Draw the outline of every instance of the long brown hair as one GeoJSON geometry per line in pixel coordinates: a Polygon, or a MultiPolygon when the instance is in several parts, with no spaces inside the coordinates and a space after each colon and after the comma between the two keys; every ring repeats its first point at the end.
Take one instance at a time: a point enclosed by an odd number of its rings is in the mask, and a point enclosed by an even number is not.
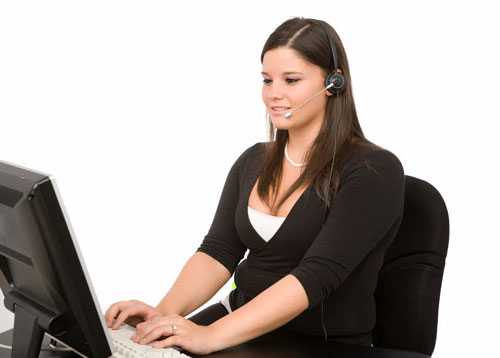
{"type": "Polygon", "coordinates": [[[281,183],[284,148],[288,140],[288,130],[275,129],[273,123],[268,119],[270,141],[265,143],[265,152],[263,164],[258,183],[257,191],[271,209],[271,213],[275,215],[285,200],[298,188],[312,183],[318,195],[325,203],[328,209],[331,205],[331,194],[335,195],[339,189],[341,168],[346,159],[360,148],[377,149],[381,148],[365,138],[358,120],[352,93],[350,72],[345,51],[337,32],[327,23],[321,20],[299,17],[294,17],[286,21],[277,27],[267,40],[261,54],[261,64],[267,51],[281,47],[292,49],[305,60],[320,67],[325,78],[330,73],[334,71],[334,66],[328,39],[325,32],[329,35],[336,49],[337,63],[345,79],[345,87],[340,94],[328,96],[325,113],[325,119],[317,136],[305,156],[306,165],[304,170],[299,177],[285,193],[282,199],[276,204],[278,189],[281,183]],[[334,149],[335,153],[333,169],[332,164],[334,149]],[[275,197],[270,198],[272,188],[275,197]]]}

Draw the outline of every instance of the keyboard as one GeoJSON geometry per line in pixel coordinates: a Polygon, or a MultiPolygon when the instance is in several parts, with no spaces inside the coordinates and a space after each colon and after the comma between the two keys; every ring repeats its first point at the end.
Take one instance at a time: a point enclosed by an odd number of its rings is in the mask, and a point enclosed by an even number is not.
{"type": "Polygon", "coordinates": [[[122,327],[116,330],[108,329],[115,349],[114,352],[113,357],[120,358],[192,358],[189,356],[180,352],[180,349],[171,347],[165,348],[154,348],[150,346],[138,344],[130,339],[135,333],[135,328],[129,325],[125,324],[122,327]]]}

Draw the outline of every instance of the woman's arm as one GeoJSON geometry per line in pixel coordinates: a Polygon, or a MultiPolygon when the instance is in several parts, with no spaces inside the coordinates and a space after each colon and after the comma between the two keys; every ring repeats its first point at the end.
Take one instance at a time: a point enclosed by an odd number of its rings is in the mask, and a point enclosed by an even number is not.
{"type": "Polygon", "coordinates": [[[228,281],[247,249],[240,240],[234,224],[235,212],[239,196],[239,186],[240,168],[248,155],[257,145],[257,143],[244,151],[233,164],[227,176],[211,226],[208,232],[197,251],[185,265],[173,286],[157,307],[162,313],[167,314],[173,313],[184,316],[189,314],[205,303],[228,281]]]}
{"type": "Polygon", "coordinates": [[[274,330],[291,320],[307,309],[309,304],[306,293],[300,282],[292,275],[287,275],[265,290],[244,305],[227,315],[212,323],[209,327],[213,334],[216,351],[237,345],[274,330]]]}
{"type": "Polygon", "coordinates": [[[176,280],[166,295],[156,307],[162,314],[177,314],[185,317],[212,298],[229,279],[232,275],[226,268],[226,267],[208,255],[202,252],[196,252],[186,263],[180,273],[176,280]]]}

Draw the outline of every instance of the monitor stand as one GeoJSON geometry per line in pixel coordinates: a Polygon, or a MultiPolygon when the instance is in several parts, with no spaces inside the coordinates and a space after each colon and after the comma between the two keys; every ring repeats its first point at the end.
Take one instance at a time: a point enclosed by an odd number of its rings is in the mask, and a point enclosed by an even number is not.
{"type": "Polygon", "coordinates": [[[13,287],[4,293],[4,304],[10,311],[14,313],[14,326],[12,344],[12,358],[39,358],[41,345],[46,331],[51,332],[57,331],[57,326],[62,315],[53,312],[31,300],[13,287]]]}
{"type": "MultiPolygon", "coordinates": [[[[51,340],[49,336],[45,335],[41,345],[40,353],[38,358],[83,358],[79,355],[70,350],[69,351],[65,349],[63,350],[59,347],[53,348],[51,345],[51,340]]],[[[13,329],[11,329],[0,333],[0,358],[12,358],[12,352],[11,348],[6,347],[12,347],[13,335],[13,329]]]]}

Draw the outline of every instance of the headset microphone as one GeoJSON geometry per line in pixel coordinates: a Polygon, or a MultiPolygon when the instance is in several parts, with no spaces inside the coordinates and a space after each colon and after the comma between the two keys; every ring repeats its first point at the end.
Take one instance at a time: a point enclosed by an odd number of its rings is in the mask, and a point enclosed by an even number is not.
{"type": "Polygon", "coordinates": [[[293,112],[299,109],[309,102],[310,100],[320,94],[334,85],[333,82],[326,87],[317,93],[312,96],[303,103],[298,107],[293,109],[292,110],[285,113],[284,116],[285,119],[290,119],[288,118],[292,117],[293,112]]]}

